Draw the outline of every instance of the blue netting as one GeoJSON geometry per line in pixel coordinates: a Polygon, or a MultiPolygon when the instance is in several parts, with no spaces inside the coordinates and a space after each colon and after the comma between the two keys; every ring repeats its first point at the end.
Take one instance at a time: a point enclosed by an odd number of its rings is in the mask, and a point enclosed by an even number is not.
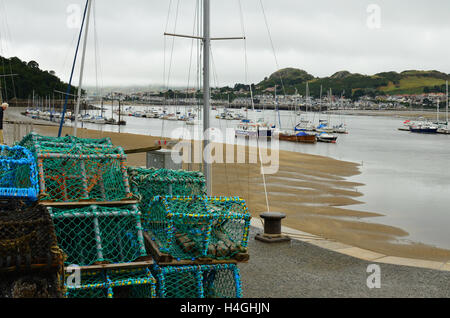
{"type": "Polygon", "coordinates": [[[37,166],[39,185],[39,200],[50,202],[77,202],[87,200],[101,202],[119,201],[132,198],[130,190],[126,164],[126,156],[122,148],[113,146],[109,139],[84,139],[67,136],[62,138],[46,137],[32,133],[23,139],[20,144],[28,149],[33,153],[37,166]]]}
{"type": "Polygon", "coordinates": [[[19,146],[11,147],[0,145],[0,198],[18,198],[27,199],[36,202],[39,189],[37,175],[36,162],[31,152],[25,148],[19,146]]]}

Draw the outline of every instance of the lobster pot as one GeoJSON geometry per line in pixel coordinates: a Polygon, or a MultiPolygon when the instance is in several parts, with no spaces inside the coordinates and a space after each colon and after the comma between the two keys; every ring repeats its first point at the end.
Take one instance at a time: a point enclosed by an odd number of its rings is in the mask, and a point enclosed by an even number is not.
{"type": "Polygon", "coordinates": [[[247,252],[249,228],[251,216],[248,211],[244,200],[237,198],[213,197],[155,197],[148,208],[143,214],[143,228],[162,253],[166,253],[177,259],[192,260],[203,258],[209,258],[219,260],[232,259],[235,255],[247,252]]]}
{"type": "Polygon", "coordinates": [[[61,272],[58,272],[54,270],[36,270],[27,272],[21,271],[14,271],[0,272],[0,298],[25,298],[29,299],[40,298],[64,298],[64,287],[61,283],[61,272]]]}
{"type": "Polygon", "coordinates": [[[54,226],[47,210],[39,205],[25,205],[25,203],[20,201],[14,201],[0,206],[0,271],[19,270],[31,271],[33,269],[48,269],[53,268],[57,271],[63,267],[63,255],[57,244],[54,226]]]}
{"type": "Polygon", "coordinates": [[[80,276],[80,282],[77,283],[75,278],[65,284],[66,294],[66,298],[89,298],[93,299],[98,298],[156,298],[156,281],[148,268],[139,268],[137,269],[117,269],[93,271],[83,271],[80,276]]]}
{"type": "Polygon", "coordinates": [[[32,201],[36,201],[38,192],[38,183],[36,166],[36,162],[31,152],[25,148],[19,146],[11,147],[0,145],[0,198],[11,198],[26,199],[32,201]]]}
{"type": "Polygon", "coordinates": [[[157,265],[153,266],[152,271],[157,281],[157,293],[160,298],[241,298],[242,294],[240,272],[236,264],[217,264],[215,265],[179,266],[167,266],[161,267],[157,265]]]}
{"type": "Polygon", "coordinates": [[[201,172],[180,170],[154,169],[148,169],[129,167],[128,171],[132,192],[140,197],[141,201],[141,207],[145,209],[155,196],[185,196],[206,195],[205,179],[203,174],[201,172]]]}
{"type": "Polygon", "coordinates": [[[21,146],[32,149],[36,143],[43,143],[45,142],[67,144],[68,143],[77,143],[90,146],[98,146],[100,147],[105,146],[114,147],[110,138],[96,139],[81,138],[77,138],[72,136],[59,137],[45,136],[39,135],[33,132],[28,135],[24,137],[20,143],[21,146]]]}
{"type": "Polygon", "coordinates": [[[63,138],[44,137],[33,133],[24,138],[20,144],[31,150],[37,162],[37,166],[39,185],[39,200],[47,202],[55,202],[102,201],[119,201],[131,198],[126,163],[126,155],[121,147],[114,147],[108,138],[98,140],[77,138],[68,136],[63,138]]]}
{"type": "Polygon", "coordinates": [[[92,206],[75,209],[48,208],[54,223],[59,244],[67,256],[65,263],[68,265],[76,264],[82,266],[87,266],[99,263],[127,263],[132,262],[140,257],[147,256],[143,240],[140,214],[135,205],[131,206],[119,207],[108,207],[92,206]]]}

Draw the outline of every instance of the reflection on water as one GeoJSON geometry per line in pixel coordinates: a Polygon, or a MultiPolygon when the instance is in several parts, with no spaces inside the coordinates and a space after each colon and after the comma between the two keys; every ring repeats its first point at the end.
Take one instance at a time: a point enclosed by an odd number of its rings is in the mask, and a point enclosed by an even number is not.
{"type": "MultiPolygon", "coordinates": [[[[280,149],[324,156],[360,163],[362,174],[348,179],[366,185],[359,189],[364,195],[360,199],[364,204],[352,206],[353,209],[380,213],[386,216],[371,219],[375,222],[400,227],[411,234],[407,239],[450,249],[450,232],[448,228],[450,221],[450,170],[448,166],[450,157],[450,135],[423,135],[397,130],[403,119],[369,116],[342,116],[334,115],[330,117],[333,125],[344,121],[351,132],[347,135],[339,135],[337,144],[327,144],[319,143],[314,145],[280,142],[280,149]]],[[[83,124],[87,128],[118,132],[124,132],[157,136],[169,136],[178,127],[184,127],[193,131],[193,126],[185,126],[183,122],[127,117],[127,127],[101,126],[93,124],[83,124]]],[[[212,111],[211,126],[222,129],[235,127],[238,121],[215,120],[216,111],[212,111]]],[[[280,116],[283,128],[292,128],[297,122],[292,112],[282,111],[280,116]]],[[[263,116],[270,123],[279,123],[275,112],[255,113],[249,111],[249,118],[259,118],[263,116]]],[[[319,114],[309,114],[309,120],[319,121],[319,114]]],[[[327,119],[327,115],[322,115],[322,119],[327,119]]]]}

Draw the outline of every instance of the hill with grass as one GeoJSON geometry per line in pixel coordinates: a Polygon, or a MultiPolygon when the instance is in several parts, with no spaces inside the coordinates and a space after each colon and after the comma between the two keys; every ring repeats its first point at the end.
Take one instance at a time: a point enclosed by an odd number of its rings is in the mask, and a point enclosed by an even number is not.
{"type": "MultiPolygon", "coordinates": [[[[32,96],[34,90],[35,96],[53,96],[55,90],[66,92],[67,90],[68,84],[60,80],[53,71],[49,71],[41,70],[38,63],[34,61],[25,62],[16,57],[9,58],[0,57],[0,76],[1,90],[4,100],[11,100],[15,98],[22,99],[27,99],[32,96]],[[10,74],[17,74],[17,76],[11,77],[10,74]]],[[[71,94],[76,93],[76,87],[72,86],[71,89],[71,94]]]]}
{"type": "Polygon", "coordinates": [[[287,68],[276,72],[256,85],[256,91],[261,92],[272,90],[276,85],[278,94],[293,94],[296,92],[305,96],[306,90],[306,83],[308,83],[311,96],[319,97],[322,88],[322,94],[326,95],[330,88],[334,94],[342,94],[349,98],[357,98],[364,95],[369,95],[373,96],[382,95],[390,95],[417,94],[437,92],[445,92],[445,84],[446,80],[450,80],[450,74],[437,71],[426,71],[410,70],[399,73],[395,72],[384,72],[373,75],[366,75],[344,71],[340,71],[328,77],[320,78],[314,76],[301,69],[287,68]]]}

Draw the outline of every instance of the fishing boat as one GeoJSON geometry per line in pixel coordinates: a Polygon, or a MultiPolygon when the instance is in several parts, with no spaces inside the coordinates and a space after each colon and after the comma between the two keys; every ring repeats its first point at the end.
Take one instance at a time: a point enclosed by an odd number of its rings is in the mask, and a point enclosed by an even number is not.
{"type": "Polygon", "coordinates": [[[316,137],[318,142],[331,143],[336,143],[338,137],[335,135],[329,133],[323,132],[322,132],[318,134],[317,135],[316,137]]]}

